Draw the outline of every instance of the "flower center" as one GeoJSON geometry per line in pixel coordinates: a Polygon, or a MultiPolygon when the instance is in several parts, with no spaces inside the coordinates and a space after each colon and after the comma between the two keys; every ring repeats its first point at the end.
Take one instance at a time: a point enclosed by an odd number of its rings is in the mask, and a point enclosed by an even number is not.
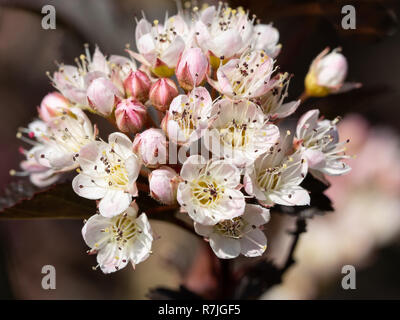
{"type": "Polygon", "coordinates": [[[90,142],[90,137],[86,133],[83,127],[84,124],[83,121],[78,119],[72,115],[64,115],[54,120],[51,124],[54,126],[49,126],[49,130],[48,133],[42,133],[41,138],[45,139],[52,143],[66,152],[75,153],[79,152],[81,148],[90,142]]]}
{"type": "Polygon", "coordinates": [[[102,153],[105,155],[100,158],[100,161],[104,164],[105,168],[104,170],[107,176],[108,184],[111,188],[112,187],[120,189],[124,189],[128,185],[129,181],[128,177],[128,173],[126,169],[124,161],[115,153],[114,149],[112,149],[107,153],[102,153]]]}
{"type": "Polygon", "coordinates": [[[223,190],[220,186],[218,186],[216,182],[211,180],[204,180],[204,179],[193,183],[192,189],[192,193],[194,197],[198,202],[200,204],[204,206],[211,206],[217,203],[221,197],[223,190]]]}
{"type": "Polygon", "coordinates": [[[268,168],[265,170],[260,172],[260,173],[257,177],[257,181],[259,186],[263,188],[265,191],[268,190],[272,190],[276,189],[279,185],[281,180],[281,176],[282,170],[285,166],[284,164],[283,166],[268,168]]]}
{"type": "Polygon", "coordinates": [[[221,142],[226,145],[228,145],[233,148],[241,148],[245,147],[248,143],[249,142],[248,127],[247,123],[238,123],[234,118],[228,125],[227,127],[221,130],[221,142]]]}
{"type": "Polygon", "coordinates": [[[214,226],[214,230],[218,233],[222,234],[223,236],[231,238],[238,239],[242,238],[243,234],[243,230],[245,226],[245,222],[241,217],[237,217],[230,220],[225,220],[219,223],[214,226]]]}
{"type": "Polygon", "coordinates": [[[253,85],[261,85],[265,78],[269,77],[271,71],[268,67],[263,74],[256,78],[254,76],[255,71],[269,58],[263,51],[255,53],[248,53],[244,55],[236,65],[235,68],[228,77],[230,81],[233,91],[234,95],[244,95],[246,94],[250,96],[252,94],[251,90],[253,85]]]}
{"type": "Polygon", "coordinates": [[[111,241],[120,244],[125,245],[129,241],[135,239],[137,235],[140,231],[134,219],[126,215],[122,215],[117,217],[114,223],[109,230],[111,237],[111,241]]]}

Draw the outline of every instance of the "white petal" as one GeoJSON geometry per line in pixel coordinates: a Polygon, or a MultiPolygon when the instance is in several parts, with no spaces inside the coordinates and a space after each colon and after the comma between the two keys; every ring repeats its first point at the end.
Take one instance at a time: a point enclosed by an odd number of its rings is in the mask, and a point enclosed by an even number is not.
{"type": "Polygon", "coordinates": [[[199,170],[203,168],[206,162],[206,161],[203,156],[195,155],[194,155],[187,158],[182,167],[180,175],[185,180],[192,180],[198,177],[199,170]]]}
{"type": "Polygon", "coordinates": [[[309,205],[310,203],[310,196],[307,190],[306,190],[299,186],[291,186],[281,191],[278,193],[271,193],[269,196],[272,201],[278,204],[290,206],[299,205],[309,205]]]}
{"type": "Polygon", "coordinates": [[[199,223],[195,222],[194,223],[194,228],[197,234],[198,234],[204,237],[209,237],[210,235],[213,231],[213,226],[207,225],[203,225],[199,223]]]}
{"type": "Polygon", "coordinates": [[[72,182],[72,186],[74,191],[80,196],[89,199],[94,200],[102,198],[106,193],[106,188],[102,185],[104,185],[104,181],[90,177],[85,174],[81,173],[75,177],[72,182]]]}
{"type": "Polygon", "coordinates": [[[112,217],[120,214],[128,208],[132,200],[132,196],[129,194],[121,190],[117,190],[109,189],[106,193],[102,199],[99,204],[99,210],[100,214],[106,217],[112,217]]]}
{"type": "Polygon", "coordinates": [[[266,250],[267,244],[267,239],[265,235],[261,230],[257,228],[251,231],[244,235],[242,239],[240,241],[241,248],[241,252],[244,256],[251,257],[261,256],[264,252],[266,250]]]}
{"type": "Polygon", "coordinates": [[[96,249],[96,244],[105,236],[104,232],[100,231],[110,226],[110,219],[102,216],[98,214],[95,214],[89,218],[82,229],[82,235],[84,239],[84,240],[89,247],[96,249]]]}
{"type": "Polygon", "coordinates": [[[222,259],[230,259],[235,258],[240,254],[241,248],[240,243],[241,242],[236,239],[225,237],[221,235],[214,233],[210,236],[210,245],[214,252],[217,256],[218,257],[222,259]]]}
{"type": "Polygon", "coordinates": [[[247,204],[243,215],[243,219],[247,221],[252,227],[253,225],[257,227],[266,224],[270,219],[270,214],[269,210],[260,206],[252,204],[247,204]]]}

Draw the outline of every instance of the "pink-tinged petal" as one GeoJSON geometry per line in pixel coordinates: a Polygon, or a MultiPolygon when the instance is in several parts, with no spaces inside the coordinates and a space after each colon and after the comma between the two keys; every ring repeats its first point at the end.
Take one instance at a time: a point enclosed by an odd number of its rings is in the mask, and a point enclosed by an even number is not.
{"type": "Polygon", "coordinates": [[[40,187],[38,188],[45,187],[51,185],[57,181],[60,177],[60,175],[55,173],[54,172],[54,171],[50,169],[43,172],[32,173],[30,176],[30,180],[35,186],[40,187]]]}
{"type": "Polygon", "coordinates": [[[92,82],[87,91],[87,96],[90,103],[93,109],[102,114],[108,117],[112,112],[114,108],[116,101],[116,97],[120,95],[119,91],[117,89],[111,81],[105,78],[97,78],[92,82]]]}
{"type": "Polygon", "coordinates": [[[89,71],[98,71],[102,72],[106,74],[109,72],[108,63],[105,57],[101,52],[99,48],[96,46],[95,52],[94,52],[91,63],[89,65],[89,71]]]}
{"type": "Polygon", "coordinates": [[[187,210],[188,210],[188,207],[190,204],[192,196],[191,188],[190,188],[189,184],[184,183],[180,183],[178,186],[177,195],[177,199],[178,203],[182,206],[182,209],[187,210]]]}
{"type": "Polygon", "coordinates": [[[296,100],[298,101],[294,101],[283,104],[281,106],[278,110],[276,114],[277,118],[283,118],[287,117],[292,114],[296,111],[301,102],[301,100],[296,100]]]}
{"type": "MultiPolygon", "coordinates": [[[[145,34],[145,35],[141,37],[137,43],[138,50],[142,57],[146,60],[148,65],[154,65],[156,61],[157,57],[156,47],[153,38],[154,37],[150,34],[145,34]]],[[[142,61],[140,60],[138,59],[138,61],[142,61]]]]}
{"type": "Polygon", "coordinates": [[[222,259],[230,259],[235,258],[240,254],[241,248],[240,243],[241,242],[236,239],[225,237],[221,235],[214,233],[210,236],[210,245],[214,252],[217,256],[218,257],[222,259]]]}
{"type": "Polygon", "coordinates": [[[228,95],[233,95],[233,89],[231,84],[229,80],[229,73],[230,73],[236,68],[236,64],[240,61],[237,59],[233,59],[235,60],[230,60],[227,64],[219,68],[217,72],[218,85],[221,89],[221,92],[228,95]]]}
{"type": "Polygon", "coordinates": [[[211,36],[206,24],[204,22],[200,21],[198,21],[195,25],[196,36],[196,40],[198,45],[205,50],[207,46],[208,43],[210,42],[211,36]]]}
{"type": "Polygon", "coordinates": [[[99,148],[102,143],[96,142],[92,142],[81,148],[81,149],[79,153],[78,161],[81,168],[85,171],[89,171],[94,170],[94,163],[96,160],[99,154],[99,148]]]}
{"type": "Polygon", "coordinates": [[[357,89],[362,87],[362,83],[350,82],[345,82],[344,84],[340,86],[340,87],[337,91],[333,92],[337,94],[340,93],[344,93],[350,91],[354,89],[357,89]]]}
{"type": "Polygon", "coordinates": [[[198,176],[199,170],[203,168],[206,161],[204,157],[198,155],[194,155],[192,156],[191,156],[185,161],[183,165],[180,173],[181,177],[185,180],[192,180],[196,178],[198,176]]]}
{"type": "Polygon", "coordinates": [[[146,19],[142,18],[137,24],[135,31],[135,35],[136,43],[138,43],[140,38],[141,38],[146,34],[152,33],[151,32],[152,26],[146,19]]]}
{"type": "Polygon", "coordinates": [[[275,58],[279,54],[280,48],[278,44],[279,38],[279,31],[271,25],[261,24],[257,24],[259,25],[254,26],[254,32],[256,38],[255,49],[264,50],[270,57],[275,58]]]}
{"type": "Polygon", "coordinates": [[[246,205],[244,196],[239,190],[227,189],[224,192],[223,197],[220,201],[219,206],[223,208],[224,212],[219,212],[219,216],[224,219],[231,219],[239,216],[243,214],[246,205]]]}
{"type": "Polygon", "coordinates": [[[213,19],[216,14],[216,10],[215,6],[210,6],[205,9],[201,11],[200,20],[206,25],[212,23],[213,19]]]}
{"type": "Polygon", "coordinates": [[[243,178],[243,181],[244,189],[246,192],[248,194],[252,196],[254,195],[254,189],[252,180],[249,174],[247,173],[246,173],[243,178]]]}
{"type": "Polygon", "coordinates": [[[227,29],[229,30],[219,33],[214,39],[213,37],[210,49],[217,57],[221,57],[228,58],[233,57],[242,48],[243,44],[241,36],[237,31],[232,29],[227,29]]]}
{"type": "Polygon", "coordinates": [[[247,204],[245,210],[245,211],[242,217],[246,221],[252,226],[257,226],[255,227],[261,226],[269,222],[270,218],[270,214],[269,210],[257,205],[251,204],[247,204]]]}
{"type": "Polygon", "coordinates": [[[296,130],[296,134],[297,138],[301,139],[308,135],[317,125],[317,123],[319,116],[319,111],[318,109],[314,109],[309,111],[302,115],[298,121],[296,130]]]}
{"type": "Polygon", "coordinates": [[[99,213],[105,217],[112,217],[120,214],[128,208],[132,200],[132,196],[129,194],[121,190],[107,189],[106,193],[99,203],[99,213]]]}
{"type": "Polygon", "coordinates": [[[293,154],[289,157],[293,160],[288,162],[288,167],[282,174],[282,179],[284,179],[286,183],[289,183],[293,185],[299,185],[304,179],[307,173],[308,169],[308,163],[305,158],[304,154],[300,151],[298,151],[293,154]]]}
{"type": "Polygon", "coordinates": [[[185,47],[185,43],[181,36],[177,36],[170,45],[167,50],[164,51],[160,57],[160,58],[167,66],[171,68],[175,68],[177,64],[180,54],[181,54],[185,47]]]}
{"type": "MultiPolygon", "coordinates": [[[[128,176],[129,184],[131,184],[135,183],[137,179],[140,172],[141,164],[137,156],[133,154],[130,157],[125,160],[125,167],[127,171],[128,176]]],[[[136,194],[132,194],[135,196],[136,196],[136,194]]]]}
{"type": "Polygon", "coordinates": [[[85,224],[82,229],[82,235],[85,242],[89,247],[94,248],[99,241],[104,237],[104,232],[101,231],[105,229],[110,226],[110,220],[98,214],[95,214],[89,218],[85,224]]]}
{"type": "Polygon", "coordinates": [[[177,122],[173,120],[169,120],[167,123],[167,130],[168,138],[173,141],[177,143],[183,143],[187,141],[186,137],[180,128],[178,123],[177,122]]]}
{"type": "Polygon", "coordinates": [[[233,189],[237,187],[239,185],[240,181],[240,172],[238,168],[237,168],[233,165],[223,160],[218,160],[212,162],[209,167],[209,171],[212,176],[216,178],[219,177],[221,181],[219,181],[220,184],[233,189]]]}
{"type": "Polygon", "coordinates": [[[308,162],[308,166],[313,169],[321,169],[325,166],[326,158],[325,154],[322,151],[318,150],[310,149],[306,149],[304,152],[304,154],[308,162]]]}
{"type": "Polygon", "coordinates": [[[81,173],[74,178],[72,182],[72,187],[75,192],[80,196],[88,199],[95,200],[99,199],[105,196],[107,188],[104,186],[104,182],[98,179],[94,179],[86,174],[81,173]]]}
{"type": "Polygon", "coordinates": [[[131,140],[124,134],[119,132],[115,132],[111,134],[110,134],[108,138],[108,141],[111,146],[118,155],[122,157],[127,158],[131,156],[133,154],[132,149],[133,145],[131,140]]]}
{"type": "Polygon", "coordinates": [[[213,226],[208,225],[204,225],[194,222],[194,228],[197,234],[198,234],[204,237],[209,237],[210,235],[213,231],[213,226]]]}
{"type": "MultiPolygon", "coordinates": [[[[146,60],[146,59],[143,55],[132,51],[128,49],[125,50],[128,52],[132,59],[134,59],[142,64],[141,71],[143,66],[147,67],[151,67],[152,63],[146,60]]],[[[151,61],[156,59],[156,56],[154,52],[154,55],[151,61]]]]}
{"type": "Polygon", "coordinates": [[[334,51],[324,57],[317,63],[315,71],[317,75],[317,79],[318,85],[328,87],[335,87],[340,86],[343,82],[347,74],[348,67],[346,58],[341,54],[335,51],[334,51]]]}
{"type": "Polygon", "coordinates": [[[240,241],[241,249],[241,254],[242,254],[247,257],[255,257],[260,256],[263,254],[267,247],[267,239],[264,233],[259,229],[255,229],[251,231],[247,233],[246,233],[240,241]]]}
{"type": "Polygon", "coordinates": [[[328,175],[336,176],[337,175],[342,175],[347,173],[351,171],[351,167],[345,163],[341,161],[327,161],[326,165],[320,170],[324,173],[328,175]]]}

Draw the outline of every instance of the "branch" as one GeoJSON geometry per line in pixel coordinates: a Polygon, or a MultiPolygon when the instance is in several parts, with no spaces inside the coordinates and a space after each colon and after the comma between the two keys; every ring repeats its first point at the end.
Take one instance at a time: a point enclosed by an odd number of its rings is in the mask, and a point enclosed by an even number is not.
{"type": "Polygon", "coordinates": [[[306,232],[306,221],[303,217],[298,217],[296,223],[296,230],[294,231],[288,232],[294,236],[287,259],[281,271],[282,274],[286,272],[295,262],[294,256],[294,252],[295,250],[301,234],[305,232],[306,232]]]}

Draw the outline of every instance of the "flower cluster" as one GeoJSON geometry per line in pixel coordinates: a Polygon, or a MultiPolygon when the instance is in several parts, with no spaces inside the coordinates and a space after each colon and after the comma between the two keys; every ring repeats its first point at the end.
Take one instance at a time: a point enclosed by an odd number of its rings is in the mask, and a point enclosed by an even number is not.
{"type": "MultiPolygon", "coordinates": [[[[46,95],[38,109],[39,118],[18,132],[17,136],[32,146],[30,150],[20,150],[27,157],[21,164],[22,172],[11,171],[15,175],[29,175],[32,183],[40,187],[52,185],[67,171],[78,171],[71,184],[78,196],[97,201],[98,212],[85,223],[82,234],[92,254],[96,253],[98,265],[103,272],[108,273],[121,269],[130,262],[133,266],[147,259],[151,252],[153,233],[146,214],[139,211],[140,199],[137,180],[140,175],[148,181],[147,192],[161,204],[185,213],[192,220],[194,231],[206,239],[217,256],[222,259],[235,258],[241,254],[247,257],[261,256],[268,244],[262,227],[270,220],[270,208],[277,204],[285,206],[302,206],[310,204],[310,194],[301,185],[308,172],[323,180],[324,175],[341,175],[351,170],[345,162],[345,142],[340,142],[336,126],[338,119],[332,121],[320,119],[319,110],[311,110],[300,118],[294,135],[279,125],[281,120],[293,114],[300,105],[301,100],[285,101],[291,76],[277,71],[276,58],[281,49],[278,30],[271,25],[262,24],[241,7],[234,9],[221,2],[218,6],[188,7],[161,23],[157,20],[150,22],[145,18],[138,20],[135,32],[137,51],[126,49],[130,57],[114,56],[106,57],[97,46],[92,56],[86,44],[84,53],[76,61],[77,66],[63,65],[50,77],[57,91],[46,95]],[[96,126],[92,125],[84,111],[106,118],[120,131],[110,134],[107,141],[100,139],[96,126]]],[[[308,95],[323,95],[343,89],[347,66],[345,58],[335,51],[329,55],[325,52],[315,60],[305,81],[308,95]]]]}

